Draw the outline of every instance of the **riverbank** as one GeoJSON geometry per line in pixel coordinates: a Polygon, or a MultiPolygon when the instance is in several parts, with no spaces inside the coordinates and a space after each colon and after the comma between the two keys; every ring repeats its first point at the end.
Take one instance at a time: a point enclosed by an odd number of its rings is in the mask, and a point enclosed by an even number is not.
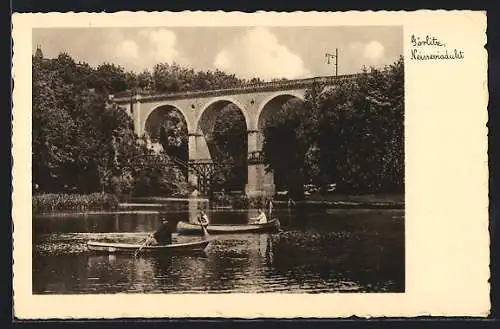
{"type": "MultiPolygon", "coordinates": [[[[349,209],[404,209],[405,205],[405,198],[404,194],[385,194],[377,195],[373,194],[361,195],[350,195],[333,194],[329,195],[312,195],[304,201],[296,203],[304,203],[310,205],[315,205],[328,208],[349,209]]],[[[286,203],[286,200],[281,202],[286,203]]]]}
{"type": "MultiPolygon", "coordinates": [[[[312,206],[317,208],[338,209],[404,209],[405,205],[405,199],[404,194],[374,194],[356,195],[334,194],[315,194],[307,196],[305,200],[295,202],[296,207],[298,205],[312,206]]],[[[268,208],[268,202],[272,200],[274,205],[278,208],[289,207],[288,199],[277,200],[276,198],[261,196],[248,197],[244,195],[236,196],[225,195],[225,197],[212,203],[215,207],[222,206],[222,208],[242,209],[261,208],[268,208]]]]}
{"type": "MultiPolygon", "coordinates": [[[[103,193],[94,193],[92,194],[34,194],[32,202],[33,214],[41,214],[58,212],[63,213],[94,212],[108,212],[128,210],[139,207],[152,209],[162,207],[165,203],[179,201],[177,202],[187,201],[208,202],[208,199],[173,198],[169,197],[154,197],[132,198],[131,202],[121,203],[115,195],[103,193]]],[[[296,205],[311,206],[322,209],[405,209],[404,194],[386,195],[343,195],[339,194],[323,195],[309,195],[305,201],[297,201],[296,205]]],[[[243,196],[225,196],[224,200],[218,200],[211,203],[212,209],[240,210],[259,208],[267,208],[268,201],[272,198],[264,197],[249,197],[243,196]]],[[[277,208],[283,208],[288,207],[288,200],[272,200],[277,208]]]]}

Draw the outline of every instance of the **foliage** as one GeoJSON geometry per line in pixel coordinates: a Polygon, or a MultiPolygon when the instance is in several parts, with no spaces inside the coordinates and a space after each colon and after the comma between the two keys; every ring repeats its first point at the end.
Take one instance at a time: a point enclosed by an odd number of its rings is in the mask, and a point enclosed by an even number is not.
{"type": "Polygon", "coordinates": [[[111,194],[101,193],[83,194],[64,194],[58,193],[56,194],[36,194],[33,196],[32,205],[33,213],[36,214],[58,211],[78,211],[101,210],[114,210],[118,208],[118,201],[117,197],[111,194]]]}
{"type": "Polygon", "coordinates": [[[313,140],[311,134],[312,130],[313,118],[306,109],[306,105],[297,99],[292,99],[284,104],[279,111],[270,118],[264,131],[264,136],[263,151],[268,167],[272,169],[276,174],[277,181],[278,185],[286,184],[293,198],[298,199],[302,199],[304,195],[303,188],[307,174],[308,169],[306,165],[306,154],[310,154],[311,145],[313,145],[313,140]]]}
{"type": "Polygon", "coordinates": [[[187,126],[182,115],[177,111],[168,111],[159,128],[159,141],[162,145],[163,149],[168,155],[180,160],[184,163],[188,163],[188,135],[187,126]]]}
{"type": "Polygon", "coordinates": [[[248,209],[250,206],[250,201],[247,195],[246,195],[242,193],[242,194],[232,197],[231,204],[232,208],[235,209],[248,209]]]}
{"type": "Polygon", "coordinates": [[[322,185],[336,182],[338,192],[355,193],[403,192],[404,186],[404,80],[403,61],[401,57],[397,62],[382,69],[371,68],[370,72],[366,71],[353,81],[345,81],[334,87],[314,85],[307,91],[305,102],[288,103],[278,111],[265,130],[264,155],[268,169],[274,170],[277,177],[282,177],[293,198],[300,200],[303,196],[303,184],[309,182],[322,185]]]}
{"type": "Polygon", "coordinates": [[[158,63],[154,68],[152,73],[145,71],[139,74],[140,80],[138,85],[140,89],[163,93],[188,91],[209,90],[233,88],[247,84],[263,82],[256,78],[249,80],[240,79],[233,74],[228,74],[220,70],[210,71],[200,71],[196,72],[192,69],[182,67],[176,63],[171,64],[165,63],[158,63]]]}
{"type": "Polygon", "coordinates": [[[141,191],[156,192],[168,194],[183,193],[182,183],[185,179],[178,169],[160,168],[155,164],[156,159],[151,160],[151,153],[140,138],[134,134],[132,120],[124,111],[117,107],[107,103],[107,93],[122,91],[137,80],[121,68],[112,64],[103,64],[94,69],[84,63],[75,63],[69,55],[61,54],[55,59],[45,59],[41,56],[33,56],[33,154],[33,183],[40,192],[53,192],[78,191],[82,193],[90,193],[100,191],[121,194],[142,193],[141,191]],[[144,185],[145,180],[152,185],[144,185]]]}
{"type": "Polygon", "coordinates": [[[147,158],[142,160],[137,166],[141,170],[135,173],[135,184],[133,192],[133,195],[142,196],[155,196],[159,195],[182,196],[186,196],[188,192],[188,187],[183,172],[176,166],[170,163],[168,157],[164,154],[155,154],[151,152],[147,154],[147,158]]]}
{"type": "Polygon", "coordinates": [[[213,146],[214,152],[212,152],[212,156],[217,167],[218,174],[214,183],[216,189],[223,189],[227,191],[234,190],[243,190],[246,182],[247,166],[247,132],[245,119],[239,109],[235,105],[231,104],[222,109],[215,121],[213,135],[210,142],[213,146]]]}

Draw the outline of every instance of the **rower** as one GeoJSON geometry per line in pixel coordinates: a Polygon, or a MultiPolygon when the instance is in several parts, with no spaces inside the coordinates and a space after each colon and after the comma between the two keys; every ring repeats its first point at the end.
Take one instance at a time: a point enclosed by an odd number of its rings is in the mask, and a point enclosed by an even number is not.
{"type": "Polygon", "coordinates": [[[198,221],[202,227],[202,233],[205,234],[207,227],[209,224],[209,220],[207,214],[202,210],[201,210],[198,216],[198,221]]]}
{"type": "Polygon", "coordinates": [[[264,212],[260,207],[258,210],[258,216],[250,219],[257,221],[258,224],[262,224],[267,223],[267,218],[264,212]]]}
{"type": "Polygon", "coordinates": [[[161,220],[161,225],[158,230],[157,230],[153,233],[150,235],[150,239],[147,244],[148,245],[167,245],[172,244],[172,229],[170,224],[168,220],[164,217],[162,217],[161,220]]]}
{"type": "Polygon", "coordinates": [[[202,210],[201,210],[198,217],[198,220],[201,225],[205,226],[205,227],[209,225],[209,221],[208,217],[204,211],[202,210]]]}

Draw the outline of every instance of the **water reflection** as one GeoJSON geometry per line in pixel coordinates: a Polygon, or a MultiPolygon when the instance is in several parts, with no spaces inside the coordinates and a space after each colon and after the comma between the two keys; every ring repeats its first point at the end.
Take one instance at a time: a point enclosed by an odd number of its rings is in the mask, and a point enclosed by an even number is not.
{"type": "MultiPolygon", "coordinates": [[[[271,291],[292,292],[386,292],[404,292],[404,220],[401,212],[381,211],[322,213],[280,211],[276,213],[282,224],[283,231],[275,234],[239,234],[218,236],[204,254],[179,256],[150,256],[146,254],[136,258],[129,255],[107,255],[91,253],[84,248],[87,240],[137,241],[156,228],[159,216],[166,215],[177,220],[191,220],[199,210],[199,204],[186,204],[184,210],[177,208],[171,211],[90,215],[59,216],[36,218],[34,224],[33,293],[60,293],[173,292],[178,293],[195,292],[267,292],[271,291]]],[[[214,211],[209,214],[213,223],[243,223],[248,220],[249,212],[226,212],[214,211]]],[[[176,241],[183,242],[199,238],[178,236],[176,241]]]]}

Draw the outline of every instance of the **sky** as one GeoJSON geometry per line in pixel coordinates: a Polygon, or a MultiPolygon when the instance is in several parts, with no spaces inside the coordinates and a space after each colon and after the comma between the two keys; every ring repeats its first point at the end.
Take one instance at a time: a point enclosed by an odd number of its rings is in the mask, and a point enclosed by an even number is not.
{"type": "Polygon", "coordinates": [[[33,29],[32,49],[33,53],[39,45],[45,57],[52,58],[63,52],[70,54],[76,61],[84,61],[95,67],[105,61],[121,65],[127,70],[138,72],[145,70],[152,70],[156,63],[176,63],[199,70],[211,70],[220,69],[228,73],[233,73],[242,78],[258,77],[267,80],[274,78],[296,79],[335,74],[335,66],[332,60],[329,65],[325,56],[326,51],[333,54],[338,47],[338,75],[359,72],[363,66],[373,66],[377,67],[392,64],[403,52],[402,26],[397,26],[289,27],[273,27],[257,26],[255,27],[185,27],[143,28],[65,28],[33,29]]]}

